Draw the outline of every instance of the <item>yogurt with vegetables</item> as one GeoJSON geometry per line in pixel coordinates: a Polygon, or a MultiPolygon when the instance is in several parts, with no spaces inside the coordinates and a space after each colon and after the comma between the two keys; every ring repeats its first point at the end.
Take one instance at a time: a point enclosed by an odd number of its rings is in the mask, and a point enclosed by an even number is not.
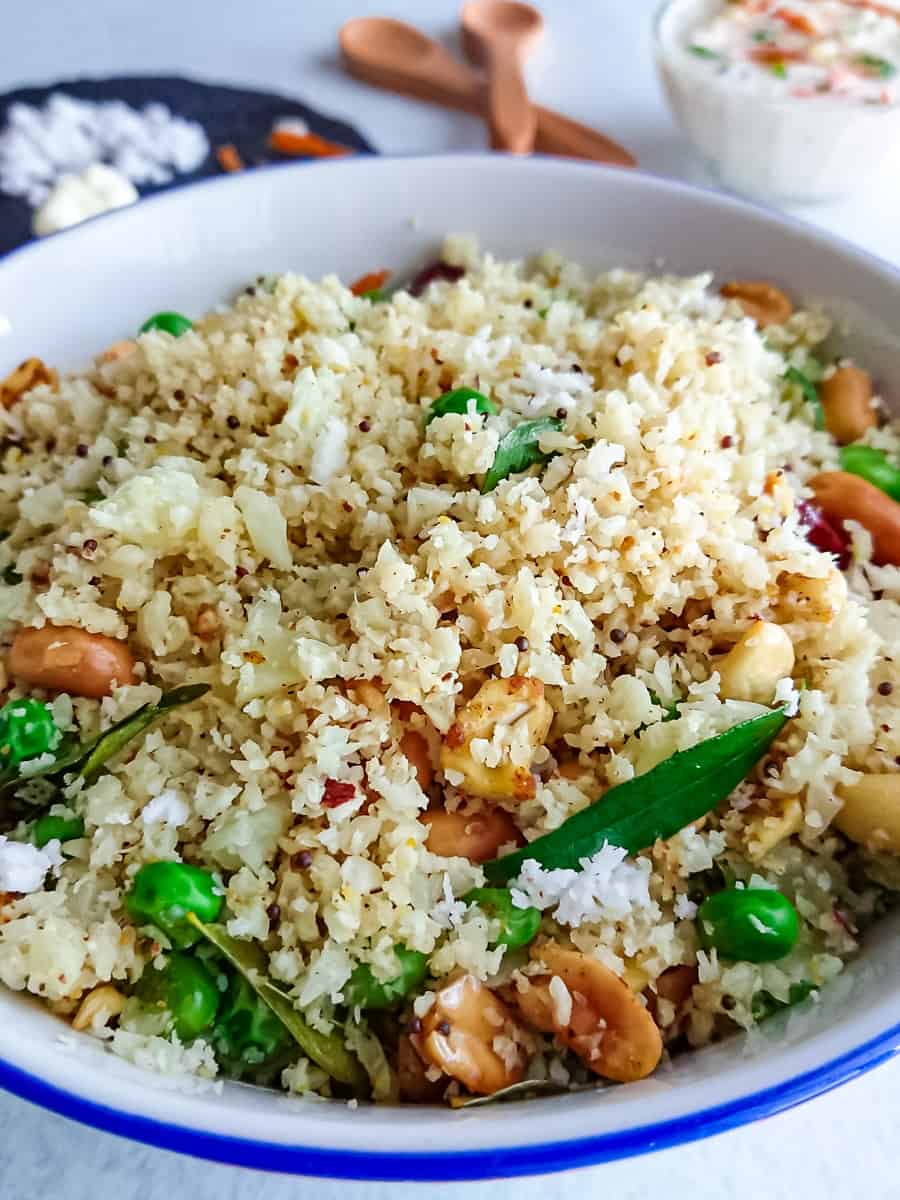
{"type": "Polygon", "coordinates": [[[749,194],[788,199],[823,199],[847,193],[878,165],[900,131],[900,8],[870,0],[798,0],[794,3],[771,0],[671,0],[658,20],[658,63],[675,113],[699,150],[724,183],[749,194]]]}
{"type": "Polygon", "coordinates": [[[771,97],[790,96],[803,100],[826,96],[860,104],[897,104],[900,61],[900,13],[887,15],[884,10],[841,0],[800,0],[786,5],[775,0],[733,0],[717,15],[690,35],[688,50],[699,60],[731,82],[771,97]]]}

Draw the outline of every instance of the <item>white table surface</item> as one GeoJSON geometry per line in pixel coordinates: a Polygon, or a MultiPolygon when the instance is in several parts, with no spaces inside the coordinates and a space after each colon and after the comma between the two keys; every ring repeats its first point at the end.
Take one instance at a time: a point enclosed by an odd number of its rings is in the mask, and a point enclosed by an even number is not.
{"type": "MultiPolygon", "coordinates": [[[[0,1200],[86,1200],[100,1195],[118,1200],[285,1200],[315,1191],[318,1200],[375,1200],[459,1196],[467,1200],[534,1200],[538,1197],[614,1196],[619,1200],[663,1195],[668,1200],[795,1200],[863,1195],[872,1200],[900,1195],[896,1169],[896,1119],[900,1098],[900,1059],[788,1114],[703,1142],[635,1160],[553,1177],[503,1183],[406,1187],[299,1181],[193,1161],[89,1131],[0,1092],[0,1200]]],[[[252,0],[154,0],[139,5],[118,0],[30,0],[22,5],[3,0],[0,89],[82,75],[181,73],[204,79],[284,91],[354,124],[383,152],[450,151],[484,146],[484,132],[477,120],[372,90],[346,77],[338,67],[335,36],[343,20],[368,12],[405,18],[455,46],[456,2],[447,0],[252,0]]],[[[610,132],[631,148],[648,171],[703,182],[703,176],[673,126],[654,76],[650,32],[654,0],[542,0],[549,33],[528,70],[532,94],[542,102],[610,132]]],[[[877,185],[853,202],[796,212],[900,265],[900,227],[891,200],[900,171],[900,147],[877,185]]]]}

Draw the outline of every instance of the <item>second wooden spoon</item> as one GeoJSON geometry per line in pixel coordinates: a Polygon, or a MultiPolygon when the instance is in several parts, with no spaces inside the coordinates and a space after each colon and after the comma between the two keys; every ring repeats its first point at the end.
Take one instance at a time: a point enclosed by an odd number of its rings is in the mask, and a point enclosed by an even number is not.
{"type": "Polygon", "coordinates": [[[534,146],[537,122],[525,85],[522,70],[524,60],[543,32],[543,20],[537,10],[517,0],[470,0],[464,5],[460,16],[463,39],[469,56],[484,66],[488,77],[488,116],[492,148],[520,154],[530,153],[534,146]]]}
{"type": "MultiPolygon", "coordinates": [[[[467,65],[457,61],[444,47],[409,24],[390,18],[373,17],[349,20],[340,30],[339,41],[344,63],[350,74],[377,87],[482,116],[486,107],[486,88],[484,80],[467,65]]],[[[533,106],[537,121],[536,149],[540,152],[575,157],[629,167],[636,165],[636,159],[621,145],[598,131],[541,106],[533,106]]]]}

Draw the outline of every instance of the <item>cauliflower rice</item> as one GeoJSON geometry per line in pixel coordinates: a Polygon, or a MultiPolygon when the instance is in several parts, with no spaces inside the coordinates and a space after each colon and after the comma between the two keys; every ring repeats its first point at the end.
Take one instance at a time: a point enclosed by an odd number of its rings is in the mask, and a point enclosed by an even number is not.
{"type": "MultiPolygon", "coordinates": [[[[542,975],[541,946],[555,945],[602,969],[611,996],[657,1028],[670,1053],[707,1043],[829,982],[858,948],[860,932],[886,904],[897,874],[883,844],[856,845],[834,829],[843,790],[867,776],[898,776],[900,570],[875,563],[868,531],[851,522],[852,560],[844,572],[808,539],[801,504],[816,473],[839,468],[838,447],[784,373],[791,363],[805,370],[830,328],[823,312],[800,311],[763,331],[704,276],[650,278],[617,269],[594,278],[550,253],[528,264],[498,261],[456,236],[442,254],[465,273],[383,299],[355,295],[334,276],[315,284],[295,274],[263,279],[178,338],[154,329],[82,371],[41,382],[0,413],[5,437],[0,492],[0,616],[8,645],[20,627],[70,626],[128,644],[135,677],[101,699],[42,691],[10,674],[5,698],[44,697],[59,729],[85,738],[179,685],[205,683],[211,690],[149,730],[90,784],[70,776],[50,812],[84,820],[82,837],[33,846],[33,814],[16,809],[0,848],[0,981],[35,994],[68,1021],[100,984],[126,997],[121,1014],[90,1026],[116,1053],[168,1073],[227,1074],[212,1032],[185,1039],[133,989],[171,950],[164,933],[136,925],[125,904],[136,873],[149,862],[183,861],[213,872],[227,934],[265,950],[269,975],[313,1029],[341,1040],[363,1065],[376,1100],[440,1101],[524,1079],[596,1083],[610,1014],[597,1009],[588,1050],[572,1030],[591,999],[561,969],[542,975]],[[570,870],[546,870],[532,859],[510,886],[513,905],[541,912],[533,953],[498,944],[498,917],[463,898],[486,881],[481,861],[553,830],[613,787],[780,703],[791,718],[751,775],[705,819],[633,856],[612,845],[570,870]],[[733,884],[780,890],[799,914],[800,937],[777,962],[731,961],[703,942],[696,915],[705,895],[733,884]],[[763,701],[719,694],[723,656],[761,619],[785,630],[796,660],[763,701]],[[361,962],[379,984],[397,976],[396,946],[427,958],[427,978],[388,1012],[347,1004],[344,991],[361,962]],[[540,417],[560,424],[540,439],[541,460],[482,495],[481,483],[509,429],[540,417]],[[436,853],[426,810],[501,820],[491,854],[436,853]],[[440,1045],[456,1036],[451,1009],[491,1061],[484,1077],[447,1070],[440,1045]],[[464,746],[462,770],[447,749],[474,696],[492,682],[499,709],[464,746]],[[464,386],[489,396],[498,411],[426,416],[438,396],[464,386]],[[797,579],[829,583],[827,608],[794,602],[797,579]],[[526,720],[496,715],[527,682],[526,720]],[[466,1024],[468,995],[482,1006],[479,1026],[466,1024]]],[[[340,1097],[345,1091],[297,1048],[256,1076],[290,1091],[340,1097]]],[[[864,440],[897,459],[899,434],[882,422],[864,440]]]]}

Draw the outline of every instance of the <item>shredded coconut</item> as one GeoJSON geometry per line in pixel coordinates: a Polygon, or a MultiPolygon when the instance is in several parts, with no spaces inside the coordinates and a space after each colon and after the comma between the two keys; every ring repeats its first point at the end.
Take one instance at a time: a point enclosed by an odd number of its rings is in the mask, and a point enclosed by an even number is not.
{"type": "Polygon", "coordinates": [[[445,929],[455,928],[461,923],[467,911],[467,905],[461,900],[455,898],[449,876],[445,873],[443,877],[442,892],[442,899],[433,907],[430,916],[440,928],[445,929]]]}
{"type": "Polygon", "coordinates": [[[25,199],[33,208],[43,203],[53,186],[64,175],[76,173],[98,163],[107,163],[132,183],[158,185],[170,182],[176,174],[195,171],[209,154],[209,144],[201,125],[174,115],[166,105],[152,102],[139,111],[120,101],[95,102],[80,100],[62,93],[54,93],[41,108],[20,103],[10,106],[5,127],[0,134],[0,190],[25,199]]]}
{"type": "Polygon", "coordinates": [[[605,844],[594,856],[580,860],[580,870],[562,869],[544,870],[534,859],[527,859],[518,878],[510,883],[510,892],[514,906],[522,908],[532,906],[542,910],[555,909],[555,918],[561,924],[577,927],[587,921],[613,921],[625,919],[633,909],[651,909],[652,902],[649,891],[651,864],[646,857],[627,862],[626,850],[605,844]]]}
{"type": "Polygon", "coordinates": [[[784,677],[777,682],[774,695],[774,706],[784,705],[786,716],[791,717],[796,716],[799,709],[800,692],[794,685],[791,677],[784,677]]]}
{"type": "Polygon", "coordinates": [[[105,164],[96,163],[77,174],[65,174],[54,184],[43,203],[34,213],[32,227],[35,235],[44,236],[79,223],[91,217],[135,202],[139,197],[137,189],[122,173],[105,164]]]}
{"type": "Polygon", "coordinates": [[[572,995],[562,979],[555,975],[550,979],[549,990],[553,1005],[554,1022],[559,1029],[567,1027],[571,1018],[573,1003],[572,995]]]}
{"type": "Polygon", "coordinates": [[[8,892],[26,894],[38,891],[42,886],[47,873],[52,869],[56,872],[63,863],[60,842],[56,839],[49,841],[42,849],[27,843],[11,842],[7,837],[0,835],[0,892],[8,892]]]}
{"type": "Polygon", "coordinates": [[[189,806],[177,793],[174,789],[166,789],[146,804],[141,813],[141,819],[144,824],[161,823],[168,826],[177,827],[185,823],[189,815],[189,806]]]}

